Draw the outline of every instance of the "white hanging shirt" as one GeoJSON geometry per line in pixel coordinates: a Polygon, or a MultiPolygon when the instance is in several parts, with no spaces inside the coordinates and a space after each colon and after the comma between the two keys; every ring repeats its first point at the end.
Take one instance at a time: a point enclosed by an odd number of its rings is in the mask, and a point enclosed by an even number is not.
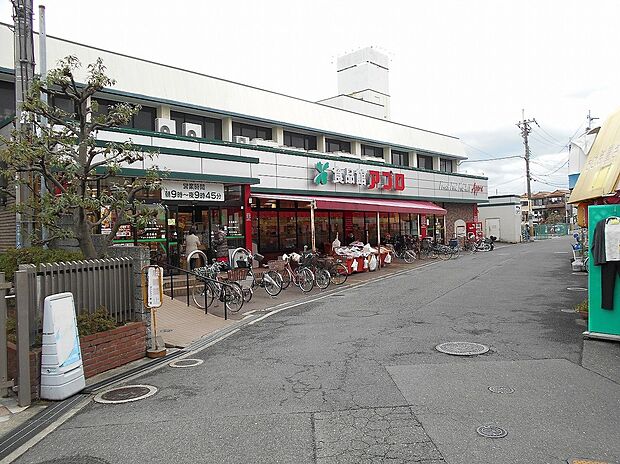
{"type": "Polygon", "coordinates": [[[620,223],[616,224],[610,221],[605,224],[605,253],[606,261],[620,261],[620,223]]]}

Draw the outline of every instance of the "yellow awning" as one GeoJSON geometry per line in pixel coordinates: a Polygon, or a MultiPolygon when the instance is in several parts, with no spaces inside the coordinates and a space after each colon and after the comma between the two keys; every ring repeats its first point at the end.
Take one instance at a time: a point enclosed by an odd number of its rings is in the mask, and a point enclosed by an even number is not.
{"type": "Polygon", "coordinates": [[[617,189],[620,175],[620,109],[605,121],[594,143],[591,148],[568,203],[577,203],[585,200],[597,198],[614,193],[617,189]]]}

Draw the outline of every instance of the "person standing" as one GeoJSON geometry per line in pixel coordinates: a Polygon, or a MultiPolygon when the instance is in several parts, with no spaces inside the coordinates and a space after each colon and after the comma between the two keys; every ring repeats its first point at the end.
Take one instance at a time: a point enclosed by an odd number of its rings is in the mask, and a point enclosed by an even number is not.
{"type": "Polygon", "coordinates": [[[213,247],[215,250],[216,260],[223,262],[228,262],[229,259],[228,254],[228,250],[227,237],[226,232],[224,226],[220,225],[217,231],[213,240],[213,247]]]}
{"type": "MultiPolygon", "coordinates": [[[[189,256],[191,252],[198,250],[201,245],[200,240],[196,234],[196,229],[192,226],[190,229],[188,234],[185,240],[185,250],[186,256],[189,256]]],[[[198,256],[193,256],[190,261],[190,270],[193,270],[196,266],[196,261],[198,258],[198,256]]]]}

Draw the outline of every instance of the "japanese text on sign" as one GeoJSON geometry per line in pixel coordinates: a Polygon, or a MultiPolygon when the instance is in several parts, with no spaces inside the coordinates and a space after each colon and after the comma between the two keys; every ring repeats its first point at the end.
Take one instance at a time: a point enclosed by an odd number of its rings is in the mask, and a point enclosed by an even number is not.
{"type": "Polygon", "coordinates": [[[192,181],[175,181],[163,180],[161,186],[161,192],[162,200],[180,200],[203,201],[224,201],[224,189],[223,184],[211,183],[192,181]]]}

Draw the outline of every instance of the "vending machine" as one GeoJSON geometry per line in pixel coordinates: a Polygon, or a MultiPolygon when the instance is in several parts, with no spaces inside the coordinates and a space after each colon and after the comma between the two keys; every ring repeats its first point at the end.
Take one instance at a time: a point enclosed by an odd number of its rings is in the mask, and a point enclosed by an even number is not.
{"type": "Polygon", "coordinates": [[[482,238],[484,235],[481,222],[475,222],[471,221],[473,222],[466,222],[466,230],[467,238],[470,239],[474,238],[477,239],[482,238]]]}

